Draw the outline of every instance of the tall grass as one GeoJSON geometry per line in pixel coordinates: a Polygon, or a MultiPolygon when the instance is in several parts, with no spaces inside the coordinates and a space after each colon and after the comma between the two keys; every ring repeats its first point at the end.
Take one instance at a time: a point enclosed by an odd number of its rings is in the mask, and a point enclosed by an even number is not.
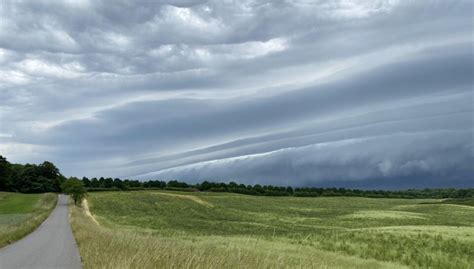
{"type": "Polygon", "coordinates": [[[56,205],[57,195],[52,193],[40,194],[0,193],[0,201],[2,204],[0,207],[0,247],[10,244],[22,238],[36,229],[50,214],[56,205]]]}
{"type": "Polygon", "coordinates": [[[402,268],[404,266],[347,256],[315,249],[312,247],[299,244],[292,244],[284,240],[273,240],[251,237],[202,236],[194,237],[169,237],[158,235],[151,230],[122,227],[106,227],[97,225],[80,207],[72,206],[70,220],[85,268],[225,268],[380,268],[402,268]]]}
{"type": "MultiPolygon", "coordinates": [[[[395,232],[388,229],[383,230],[363,230],[359,231],[331,232],[323,233],[318,235],[318,246],[322,249],[339,252],[351,255],[379,260],[398,262],[405,264],[413,268],[441,268],[445,269],[474,268],[474,242],[459,240],[455,238],[443,236],[439,231],[430,233],[426,231],[419,231],[415,233],[408,233],[405,231],[399,231],[395,232]]],[[[471,236],[474,235],[474,229],[471,229],[471,236]]]]}
{"type": "Polygon", "coordinates": [[[160,267],[187,267],[196,268],[214,266],[245,268],[265,267],[338,268],[404,266],[419,268],[474,268],[474,207],[446,204],[438,200],[373,199],[352,197],[310,198],[284,197],[260,197],[232,194],[143,191],[144,192],[94,193],[89,196],[90,207],[95,217],[102,226],[91,225],[88,219],[77,212],[73,225],[86,266],[91,261],[91,268],[100,263],[100,256],[95,257],[87,252],[91,249],[114,252],[109,255],[126,260],[119,263],[138,268],[145,265],[136,263],[130,256],[143,258],[149,268],[160,267]],[[109,241],[123,246],[107,245],[109,241]],[[77,224],[83,218],[84,224],[77,224]]]}

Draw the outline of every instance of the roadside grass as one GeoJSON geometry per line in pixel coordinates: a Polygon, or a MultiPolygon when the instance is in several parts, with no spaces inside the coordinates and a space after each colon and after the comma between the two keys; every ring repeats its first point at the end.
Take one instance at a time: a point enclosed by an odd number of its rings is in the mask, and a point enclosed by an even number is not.
{"type": "Polygon", "coordinates": [[[0,247],[10,244],[20,239],[35,230],[49,215],[56,205],[57,195],[52,193],[40,194],[25,194],[4,192],[0,192],[0,247]]]}
{"type": "Polygon", "coordinates": [[[348,197],[303,198],[299,197],[262,197],[221,193],[191,193],[148,191],[136,192],[123,192],[91,193],[88,198],[91,212],[101,225],[97,225],[78,208],[72,208],[71,222],[86,268],[160,268],[164,267],[185,268],[366,268],[402,267],[406,266],[418,268],[474,268],[474,207],[445,204],[440,200],[377,199],[348,197]]]}

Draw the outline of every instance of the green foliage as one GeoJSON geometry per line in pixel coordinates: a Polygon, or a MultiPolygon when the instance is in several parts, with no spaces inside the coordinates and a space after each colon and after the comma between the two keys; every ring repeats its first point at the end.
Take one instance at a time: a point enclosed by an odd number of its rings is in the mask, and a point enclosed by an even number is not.
{"type": "Polygon", "coordinates": [[[65,181],[62,185],[62,191],[67,194],[71,195],[76,205],[81,203],[82,199],[86,196],[86,192],[87,192],[85,187],[83,181],[80,180],[76,178],[69,178],[69,179],[65,181]]]}
{"type": "Polygon", "coordinates": [[[11,183],[12,168],[11,167],[10,163],[8,162],[6,158],[0,155],[0,190],[6,190],[10,187],[11,183]]]}
{"type": "Polygon", "coordinates": [[[39,165],[31,164],[27,164],[23,165],[19,164],[11,164],[4,157],[0,156],[0,191],[10,191],[28,193],[59,192],[61,184],[64,180],[64,178],[60,173],[58,168],[53,163],[46,161],[39,165]]]}

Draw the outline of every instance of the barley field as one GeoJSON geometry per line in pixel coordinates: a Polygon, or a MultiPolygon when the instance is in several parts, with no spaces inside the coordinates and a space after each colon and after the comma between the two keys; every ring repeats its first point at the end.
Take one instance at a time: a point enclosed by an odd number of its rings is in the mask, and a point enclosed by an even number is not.
{"type": "Polygon", "coordinates": [[[262,197],[224,193],[196,193],[153,191],[137,191],[133,192],[112,192],[90,193],[87,200],[91,215],[86,214],[84,207],[72,206],[70,219],[85,268],[340,268],[474,268],[474,208],[471,201],[414,200],[406,199],[377,199],[350,197],[328,197],[310,198],[288,197],[262,197]]]}

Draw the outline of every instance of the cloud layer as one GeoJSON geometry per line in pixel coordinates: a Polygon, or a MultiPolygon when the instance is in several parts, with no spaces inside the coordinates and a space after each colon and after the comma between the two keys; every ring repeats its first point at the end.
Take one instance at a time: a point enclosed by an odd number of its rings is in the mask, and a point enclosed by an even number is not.
{"type": "Polygon", "coordinates": [[[191,182],[209,180],[303,186],[349,186],[365,188],[452,187],[474,186],[474,119],[472,5],[469,1],[448,2],[444,1],[338,1],[329,3],[314,1],[237,1],[231,4],[220,1],[163,1],[159,3],[116,1],[36,1],[32,2],[3,1],[0,10],[0,152],[14,162],[37,162],[47,159],[57,163],[66,175],[85,176],[115,176],[145,179],[179,179],[191,182]]]}

